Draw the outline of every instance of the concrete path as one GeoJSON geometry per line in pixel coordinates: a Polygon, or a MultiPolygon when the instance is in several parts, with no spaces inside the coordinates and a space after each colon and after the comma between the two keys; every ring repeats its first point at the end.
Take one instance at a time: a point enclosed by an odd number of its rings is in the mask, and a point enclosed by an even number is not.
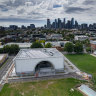
{"type": "Polygon", "coordinates": [[[69,72],[80,72],[80,70],[74,65],[76,64],[74,64],[68,59],[64,56],[65,64],[65,65],[69,70],[69,72]]]}
{"type": "Polygon", "coordinates": [[[96,55],[92,54],[89,55],[96,57],[96,55]]]}

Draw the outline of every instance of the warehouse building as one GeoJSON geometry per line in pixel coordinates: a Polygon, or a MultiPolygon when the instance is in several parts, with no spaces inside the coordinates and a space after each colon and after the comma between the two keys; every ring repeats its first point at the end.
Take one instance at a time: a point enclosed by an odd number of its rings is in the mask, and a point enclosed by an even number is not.
{"type": "Polygon", "coordinates": [[[64,58],[63,54],[59,52],[56,48],[42,48],[38,49],[38,48],[36,49],[21,49],[20,51],[15,58],[14,61],[16,74],[19,75],[38,75],[36,76],[40,75],[38,76],[42,75],[40,76],[45,75],[52,75],[60,72],[64,72],[64,58]]]}

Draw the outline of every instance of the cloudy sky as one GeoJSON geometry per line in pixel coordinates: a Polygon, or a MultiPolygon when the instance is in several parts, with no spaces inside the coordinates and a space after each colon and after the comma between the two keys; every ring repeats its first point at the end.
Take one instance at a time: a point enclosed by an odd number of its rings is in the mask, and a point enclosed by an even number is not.
{"type": "Polygon", "coordinates": [[[31,23],[37,24],[35,25],[37,26],[41,26],[45,24],[46,23],[46,19],[49,18],[52,20],[56,19],[54,18],[59,18],[63,19],[65,17],[67,19],[69,19],[73,17],[77,20],[80,22],[78,23],[91,23],[96,22],[96,0],[0,0],[0,25],[7,26],[11,24],[15,24],[20,26],[20,25],[24,24],[22,25],[27,25],[31,23]]]}

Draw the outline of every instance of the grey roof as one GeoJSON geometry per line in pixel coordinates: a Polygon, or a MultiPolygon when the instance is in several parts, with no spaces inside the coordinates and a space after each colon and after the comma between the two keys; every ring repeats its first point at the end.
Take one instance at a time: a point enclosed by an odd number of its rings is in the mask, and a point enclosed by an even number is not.
{"type": "Polygon", "coordinates": [[[86,85],[85,86],[84,84],[79,87],[79,88],[85,95],[90,96],[96,96],[96,92],[90,88],[86,85]]]}
{"type": "Polygon", "coordinates": [[[35,58],[33,59],[42,58],[48,58],[52,57],[50,58],[55,57],[59,57],[64,55],[55,48],[37,48],[35,49],[21,49],[19,53],[17,55],[15,59],[24,59],[35,58]]]}

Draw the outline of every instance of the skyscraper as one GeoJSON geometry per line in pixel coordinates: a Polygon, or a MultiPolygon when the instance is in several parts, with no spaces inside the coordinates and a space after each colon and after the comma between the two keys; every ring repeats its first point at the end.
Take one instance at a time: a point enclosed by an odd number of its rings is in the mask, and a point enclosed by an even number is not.
{"type": "Polygon", "coordinates": [[[83,29],[87,29],[88,28],[88,24],[84,23],[82,24],[81,25],[82,30],[83,29]]]}
{"type": "Polygon", "coordinates": [[[71,22],[72,21],[68,20],[66,26],[67,29],[71,29],[71,22]]]}
{"type": "Polygon", "coordinates": [[[71,21],[71,28],[74,28],[74,18],[72,18],[71,21]]]}
{"type": "Polygon", "coordinates": [[[58,27],[57,19],[55,19],[55,29],[59,28],[58,27]]]}
{"type": "Polygon", "coordinates": [[[51,28],[51,24],[50,19],[47,19],[47,28],[50,29],[51,28]]]}
{"type": "Polygon", "coordinates": [[[62,28],[62,23],[60,18],[58,18],[58,28],[62,29],[60,28],[62,28]]]}
{"type": "Polygon", "coordinates": [[[51,26],[51,28],[54,28],[55,30],[55,22],[53,22],[51,26]]]}
{"type": "Polygon", "coordinates": [[[35,28],[35,25],[34,24],[30,24],[30,28],[33,29],[35,28]]]}
{"type": "Polygon", "coordinates": [[[63,28],[66,28],[66,19],[64,17],[63,24],[63,28]]]}
{"type": "Polygon", "coordinates": [[[78,23],[79,22],[75,21],[75,28],[78,28],[78,23]]]}

